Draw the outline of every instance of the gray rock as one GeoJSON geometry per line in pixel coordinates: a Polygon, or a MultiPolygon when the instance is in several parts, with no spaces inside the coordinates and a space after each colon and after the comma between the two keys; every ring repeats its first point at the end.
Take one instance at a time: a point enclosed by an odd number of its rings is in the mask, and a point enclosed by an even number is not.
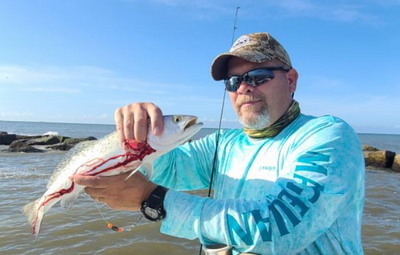
{"type": "Polygon", "coordinates": [[[75,146],[71,144],[68,144],[64,142],[65,143],[59,143],[54,145],[46,146],[46,149],[59,150],[63,151],[67,151],[73,148],[75,146]]]}
{"type": "Polygon", "coordinates": [[[75,145],[78,143],[83,142],[81,141],[85,141],[98,140],[94,137],[91,136],[84,138],[67,138],[64,142],[68,144],[75,145]]]}
{"type": "Polygon", "coordinates": [[[368,166],[376,167],[381,168],[390,168],[392,167],[395,155],[396,155],[395,152],[383,150],[379,151],[364,151],[363,154],[364,152],[365,165],[368,166]]]}
{"type": "Polygon", "coordinates": [[[400,172],[400,154],[398,154],[394,157],[394,161],[391,169],[395,171],[400,172]]]}
{"type": "Polygon", "coordinates": [[[22,135],[21,135],[16,135],[16,140],[27,139],[25,140],[32,139],[36,139],[44,137],[41,135],[34,136],[22,135]]]}
{"type": "Polygon", "coordinates": [[[34,139],[30,139],[27,143],[29,145],[53,145],[61,143],[70,138],[71,137],[59,136],[41,136],[39,137],[34,139]]]}
{"type": "Polygon", "coordinates": [[[98,140],[94,137],[88,137],[84,138],[66,138],[64,141],[64,142],[49,146],[46,146],[46,149],[50,149],[57,150],[67,151],[74,147],[77,144],[84,141],[98,140]]]}
{"type": "Polygon", "coordinates": [[[16,152],[33,153],[37,153],[46,152],[43,150],[41,150],[27,144],[26,144],[24,140],[15,140],[17,141],[12,142],[8,149],[9,152],[16,152]]]}
{"type": "Polygon", "coordinates": [[[14,141],[16,140],[16,135],[14,134],[8,134],[4,132],[5,133],[0,134],[0,145],[9,145],[14,141]]]}
{"type": "Polygon", "coordinates": [[[367,144],[363,144],[362,146],[362,150],[365,151],[378,151],[380,150],[367,144]]]}

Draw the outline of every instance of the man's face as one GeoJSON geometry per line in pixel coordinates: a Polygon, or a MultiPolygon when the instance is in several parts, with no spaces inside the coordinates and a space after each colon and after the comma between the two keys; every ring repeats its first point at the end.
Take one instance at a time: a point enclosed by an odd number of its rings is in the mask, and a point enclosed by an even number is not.
{"type": "MultiPolygon", "coordinates": [[[[258,130],[266,127],[275,122],[279,117],[283,115],[290,105],[292,101],[292,94],[296,91],[297,75],[296,69],[292,69],[288,72],[282,71],[274,71],[275,78],[262,84],[257,87],[248,86],[243,80],[237,92],[229,92],[230,99],[242,125],[247,128],[258,130]]],[[[280,61],[274,60],[262,63],[254,63],[235,57],[230,60],[228,67],[228,77],[232,75],[242,75],[251,70],[263,67],[271,67],[284,66],[280,61]]]]}

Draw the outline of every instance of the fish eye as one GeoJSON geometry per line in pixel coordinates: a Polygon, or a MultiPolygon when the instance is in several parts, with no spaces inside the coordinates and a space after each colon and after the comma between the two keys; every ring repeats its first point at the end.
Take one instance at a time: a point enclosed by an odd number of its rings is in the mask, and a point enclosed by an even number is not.
{"type": "Polygon", "coordinates": [[[182,119],[182,117],[180,116],[174,116],[173,119],[174,124],[175,123],[179,123],[182,119]]]}

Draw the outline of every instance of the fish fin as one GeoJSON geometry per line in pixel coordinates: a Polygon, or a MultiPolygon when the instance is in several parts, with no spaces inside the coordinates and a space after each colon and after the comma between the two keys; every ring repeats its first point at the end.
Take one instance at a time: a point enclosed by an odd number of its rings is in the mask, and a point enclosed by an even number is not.
{"type": "Polygon", "coordinates": [[[71,182],[71,187],[73,187],[73,191],[69,193],[62,195],[60,203],[61,207],[66,208],[64,209],[70,210],[74,204],[79,195],[83,189],[83,187],[79,185],[78,186],[75,182],[71,182]]]}
{"type": "Polygon", "coordinates": [[[66,155],[61,162],[57,165],[56,169],[51,176],[48,183],[47,188],[49,188],[56,180],[59,176],[61,174],[65,171],[66,166],[71,163],[78,154],[80,159],[81,157],[81,153],[82,153],[89,148],[92,148],[94,144],[95,144],[99,141],[95,140],[91,140],[93,141],[84,141],[79,143],[72,148],[66,155]]]}
{"type": "Polygon", "coordinates": [[[27,217],[29,223],[32,225],[33,222],[36,214],[37,208],[38,210],[38,205],[41,198],[38,199],[25,205],[22,210],[23,214],[27,217]]]}
{"type": "MultiPolygon", "coordinates": [[[[153,174],[153,163],[148,162],[146,163],[142,163],[142,165],[136,170],[140,170],[140,172],[146,176],[148,180],[149,178],[150,180],[150,178],[153,174]]],[[[137,171],[132,171],[132,173],[128,176],[129,177],[125,179],[127,179],[137,171]]]]}
{"type": "Polygon", "coordinates": [[[132,176],[133,174],[137,172],[139,168],[135,168],[137,169],[132,170],[128,177],[125,178],[125,180],[126,180],[132,176]]]}
{"type": "Polygon", "coordinates": [[[72,208],[79,194],[79,193],[72,192],[72,193],[64,195],[61,200],[60,203],[61,206],[66,209],[69,210],[72,208]]]}
{"type": "Polygon", "coordinates": [[[149,179],[151,176],[153,171],[152,170],[152,163],[145,163],[141,162],[141,164],[136,167],[129,175],[125,180],[126,180],[132,176],[135,173],[139,170],[149,179]]]}
{"type": "Polygon", "coordinates": [[[39,206],[42,198],[38,199],[25,205],[22,210],[23,214],[26,216],[29,223],[32,227],[32,232],[36,237],[37,238],[39,233],[41,224],[44,214],[38,211],[39,206]]]}
{"type": "Polygon", "coordinates": [[[140,166],[133,170],[130,174],[125,180],[126,180],[132,176],[135,172],[136,173],[139,169],[149,180],[152,175],[153,171],[153,164],[151,163],[142,163],[140,166]]]}
{"type": "Polygon", "coordinates": [[[153,164],[151,163],[143,163],[140,168],[140,170],[149,180],[153,174],[153,164]]]}
{"type": "Polygon", "coordinates": [[[139,162],[138,164],[134,165],[134,168],[127,178],[124,180],[126,180],[132,176],[135,173],[139,170],[149,179],[152,175],[153,170],[153,165],[154,164],[146,162],[148,163],[139,162]]]}

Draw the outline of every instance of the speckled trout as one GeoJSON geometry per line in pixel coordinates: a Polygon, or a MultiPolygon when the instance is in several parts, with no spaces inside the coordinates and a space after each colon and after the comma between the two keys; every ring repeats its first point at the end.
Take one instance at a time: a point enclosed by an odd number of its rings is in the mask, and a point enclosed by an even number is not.
{"type": "Polygon", "coordinates": [[[73,175],[77,174],[89,176],[109,176],[116,175],[132,171],[132,175],[140,167],[149,178],[152,174],[152,162],[158,157],[190,139],[196,133],[200,130],[203,125],[202,123],[197,123],[197,117],[184,115],[175,115],[173,116],[164,116],[164,129],[162,134],[158,136],[153,136],[149,126],[147,139],[144,145],[138,149],[136,144],[127,142],[125,144],[133,150],[124,151],[119,144],[118,134],[115,132],[97,141],[82,142],[75,146],[58,165],[56,170],[50,178],[47,190],[41,198],[24,206],[23,211],[32,227],[32,235],[38,236],[43,218],[49,209],[59,201],[62,207],[69,209],[73,206],[74,202],[85,187],[76,184],[70,179],[73,175]]]}

